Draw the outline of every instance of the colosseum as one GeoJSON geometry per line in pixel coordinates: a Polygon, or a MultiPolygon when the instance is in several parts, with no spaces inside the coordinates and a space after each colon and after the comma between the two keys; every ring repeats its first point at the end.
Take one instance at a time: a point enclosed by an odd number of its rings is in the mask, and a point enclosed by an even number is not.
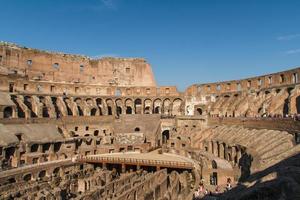
{"type": "Polygon", "coordinates": [[[29,48],[5,42],[0,42],[0,164],[0,199],[39,199],[44,200],[63,199],[146,200],[238,199],[300,199],[300,83],[299,78],[300,68],[244,79],[212,83],[191,85],[182,93],[174,86],[158,86],[150,65],[143,58],[120,58],[108,57],[95,59],[85,56],[51,52],[29,48]]]}

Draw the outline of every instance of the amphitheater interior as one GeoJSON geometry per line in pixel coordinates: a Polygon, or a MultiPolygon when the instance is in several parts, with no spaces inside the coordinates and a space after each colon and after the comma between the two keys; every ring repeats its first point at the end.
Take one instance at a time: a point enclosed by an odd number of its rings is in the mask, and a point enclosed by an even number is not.
{"type": "Polygon", "coordinates": [[[150,65],[143,58],[117,58],[109,57],[94,59],[86,56],[44,51],[1,42],[0,49],[0,199],[85,199],[160,200],[217,199],[300,199],[300,84],[299,80],[300,68],[244,79],[204,84],[195,84],[190,86],[182,93],[174,86],[157,86],[150,65]]]}

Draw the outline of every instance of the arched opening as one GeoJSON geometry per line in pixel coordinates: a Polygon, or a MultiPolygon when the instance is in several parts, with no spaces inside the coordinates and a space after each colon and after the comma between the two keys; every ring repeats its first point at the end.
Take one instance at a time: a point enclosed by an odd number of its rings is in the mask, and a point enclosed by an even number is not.
{"type": "Polygon", "coordinates": [[[212,169],[217,169],[217,164],[215,160],[212,160],[212,169]]]}
{"type": "Polygon", "coordinates": [[[162,103],[161,99],[156,99],[155,101],[154,99],[153,106],[153,113],[156,114],[161,114],[161,111],[162,103]]]}
{"type": "Polygon", "coordinates": [[[49,117],[48,108],[45,106],[43,106],[42,111],[42,115],[43,117],[48,118],[49,117]]]}
{"type": "Polygon", "coordinates": [[[134,101],[135,107],[135,113],[137,114],[141,114],[142,111],[141,108],[142,110],[141,106],[142,102],[141,99],[137,99],[134,101]]]}
{"type": "Polygon", "coordinates": [[[91,111],[91,116],[95,116],[97,111],[97,109],[96,108],[92,108],[91,111]]]}
{"type": "Polygon", "coordinates": [[[175,115],[181,115],[182,113],[182,100],[178,98],[173,101],[173,105],[171,109],[172,110],[172,114],[175,115]]]}
{"type": "Polygon", "coordinates": [[[99,115],[103,115],[102,110],[102,106],[101,108],[102,104],[102,99],[98,98],[97,97],[96,102],[97,106],[99,110],[99,115]]]}
{"type": "Polygon", "coordinates": [[[283,111],[283,116],[286,117],[284,116],[288,115],[289,111],[289,98],[288,98],[284,100],[283,111]]]}
{"type": "Polygon", "coordinates": [[[108,115],[112,115],[112,107],[111,106],[107,106],[108,111],[108,115]]]}
{"type": "Polygon", "coordinates": [[[117,106],[117,115],[121,115],[122,113],[122,108],[119,106],[117,106]]]}
{"type": "Polygon", "coordinates": [[[77,106],[79,116],[83,116],[83,112],[80,106],[77,106]]]}
{"type": "Polygon", "coordinates": [[[38,144],[34,144],[32,145],[31,146],[31,152],[37,152],[39,147],[39,145],[38,144]]]}
{"type": "Polygon", "coordinates": [[[96,103],[99,108],[102,104],[102,99],[98,98],[97,97],[96,102],[96,103]]]}
{"type": "Polygon", "coordinates": [[[15,152],[15,147],[8,147],[10,148],[6,148],[5,151],[5,162],[3,162],[4,166],[6,166],[10,167],[12,164],[12,160],[14,156],[15,152]]]}
{"type": "Polygon", "coordinates": [[[72,116],[73,114],[73,113],[69,106],[67,105],[70,103],[70,99],[66,98],[64,98],[64,100],[67,111],[68,116],[72,116]]]}
{"type": "Polygon", "coordinates": [[[8,179],[8,181],[10,184],[15,183],[16,183],[16,179],[15,178],[12,178],[8,179]]]}
{"type": "Polygon", "coordinates": [[[12,107],[5,107],[3,111],[3,117],[6,118],[11,118],[13,113],[13,111],[12,107]]]}
{"type": "Polygon", "coordinates": [[[164,130],[162,133],[162,143],[165,144],[166,144],[169,139],[169,130],[164,130]]]}
{"type": "Polygon", "coordinates": [[[98,136],[99,134],[99,130],[95,130],[94,132],[94,136],[98,136]]]}
{"type": "Polygon", "coordinates": [[[54,152],[58,152],[60,150],[61,146],[61,142],[58,142],[54,144],[54,152]]]}
{"type": "Polygon", "coordinates": [[[201,108],[197,108],[197,115],[202,115],[203,113],[202,109],[201,108]]]}
{"type": "Polygon", "coordinates": [[[46,172],[47,171],[44,170],[40,171],[38,177],[40,178],[44,178],[46,176],[46,172]]]}
{"type": "Polygon", "coordinates": [[[60,111],[57,105],[57,98],[55,97],[51,97],[52,103],[53,103],[56,114],[56,117],[59,118],[62,116],[60,111]]]}
{"type": "Polygon", "coordinates": [[[25,181],[30,181],[32,177],[32,175],[30,174],[28,174],[24,176],[23,179],[25,181]]]}
{"type": "Polygon", "coordinates": [[[213,172],[210,176],[210,185],[217,185],[218,183],[217,177],[217,175],[218,177],[217,172],[213,172]]]}
{"type": "Polygon", "coordinates": [[[155,115],[156,114],[160,114],[160,107],[158,106],[156,106],[154,110],[155,115]]]}
{"type": "Polygon", "coordinates": [[[17,100],[17,97],[13,95],[12,94],[11,98],[14,103],[17,107],[17,112],[18,118],[25,118],[25,114],[23,110],[20,106],[17,100]]]}
{"type": "Polygon", "coordinates": [[[135,132],[139,132],[140,130],[139,126],[138,128],[137,126],[134,130],[135,132]]]}
{"type": "Polygon", "coordinates": [[[60,169],[59,167],[55,168],[53,171],[53,175],[56,177],[59,175],[60,169]]]}
{"type": "Polygon", "coordinates": [[[132,114],[132,108],[129,106],[127,106],[126,109],[126,114],[132,114]]]}
{"type": "Polygon", "coordinates": [[[146,107],[145,108],[144,114],[150,114],[150,107],[148,106],[146,107]]]}
{"type": "Polygon", "coordinates": [[[29,96],[25,96],[24,99],[24,103],[28,108],[30,111],[32,119],[33,118],[38,116],[33,112],[32,107],[31,98],[29,96]]]}

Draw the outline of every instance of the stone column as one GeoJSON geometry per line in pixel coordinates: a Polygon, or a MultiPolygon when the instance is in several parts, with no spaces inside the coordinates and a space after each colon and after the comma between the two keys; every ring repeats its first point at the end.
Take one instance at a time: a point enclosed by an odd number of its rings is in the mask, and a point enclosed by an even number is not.
{"type": "Polygon", "coordinates": [[[208,151],[209,153],[213,153],[213,146],[212,141],[208,141],[208,151]]]}
{"type": "Polygon", "coordinates": [[[220,152],[219,157],[223,159],[224,159],[224,145],[222,142],[220,145],[219,143],[219,148],[220,152]]]}
{"type": "Polygon", "coordinates": [[[122,164],[122,173],[125,173],[126,171],[126,166],[123,162],[122,164]]]}

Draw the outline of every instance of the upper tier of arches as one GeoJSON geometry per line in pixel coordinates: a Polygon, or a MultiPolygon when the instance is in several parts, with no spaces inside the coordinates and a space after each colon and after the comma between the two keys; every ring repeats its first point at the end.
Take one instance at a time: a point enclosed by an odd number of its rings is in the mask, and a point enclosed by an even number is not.
{"type": "Polygon", "coordinates": [[[189,95],[214,94],[229,93],[235,92],[250,91],[255,91],[265,89],[270,89],[274,87],[279,87],[299,84],[300,67],[293,69],[276,73],[270,74],[254,77],[244,79],[229,81],[220,82],[203,84],[196,84],[189,87],[186,91],[189,95]]]}

